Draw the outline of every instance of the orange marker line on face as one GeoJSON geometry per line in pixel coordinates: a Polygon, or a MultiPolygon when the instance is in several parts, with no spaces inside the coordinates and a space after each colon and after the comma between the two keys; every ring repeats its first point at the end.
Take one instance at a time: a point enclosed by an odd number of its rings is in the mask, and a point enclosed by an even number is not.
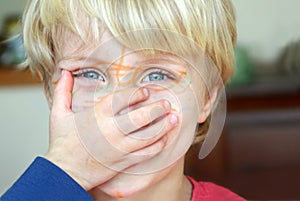
{"type": "Polygon", "coordinates": [[[128,70],[127,71],[132,69],[134,67],[132,66],[124,66],[126,65],[120,66],[120,64],[118,64],[112,63],[111,66],[113,67],[110,67],[110,70],[113,71],[128,70]]]}
{"type": "Polygon", "coordinates": [[[116,198],[124,198],[123,194],[120,192],[116,192],[116,198]]]}
{"type": "Polygon", "coordinates": [[[57,85],[59,81],[59,79],[56,80],[52,82],[53,85],[57,85]]]}
{"type": "MultiPolygon", "coordinates": [[[[131,78],[126,81],[120,82],[122,81],[118,80],[118,85],[120,86],[124,86],[132,84],[134,84],[135,80],[136,81],[135,79],[141,67],[140,66],[136,66],[131,77],[131,78]]],[[[126,75],[126,73],[123,74],[126,75]]],[[[134,68],[133,66],[132,68],[134,68]]]]}
{"type": "Polygon", "coordinates": [[[110,63],[111,62],[107,62],[99,61],[101,62],[97,62],[91,66],[95,66],[106,65],[110,67],[109,69],[111,69],[116,70],[120,68],[117,68],[121,66],[123,68],[121,69],[126,69],[130,70],[132,67],[133,66],[129,66],[123,65],[119,63],[119,64],[114,62],[110,63]],[[113,67],[114,66],[116,67],[113,67]]]}
{"type": "Polygon", "coordinates": [[[183,76],[187,74],[187,72],[182,70],[175,70],[181,75],[179,76],[183,76]]]}
{"type": "MultiPolygon", "coordinates": [[[[118,63],[112,62],[113,63],[106,62],[100,61],[102,62],[98,62],[94,65],[106,65],[110,66],[109,69],[111,71],[115,71],[117,83],[120,86],[125,86],[134,83],[136,76],[141,67],[142,66],[135,66],[137,67],[124,65],[125,52],[126,48],[123,46],[121,51],[121,55],[120,60],[118,63]],[[121,77],[126,76],[127,72],[123,72],[125,71],[129,71],[132,70],[133,68],[134,70],[133,74],[131,78],[124,82],[121,81],[121,77]]],[[[180,77],[186,76],[187,72],[184,70],[176,70],[176,72],[178,72],[180,77]]],[[[178,62],[172,61],[168,61],[171,63],[169,64],[174,64],[178,65],[178,62]]],[[[164,89],[154,89],[154,91],[162,91],[166,89],[164,89]]],[[[178,83],[182,80],[180,79],[175,82],[178,83]]]]}
{"type": "Polygon", "coordinates": [[[178,111],[174,108],[171,108],[172,113],[173,112],[177,112],[178,111]]]}
{"type": "Polygon", "coordinates": [[[160,92],[166,90],[168,89],[156,87],[151,88],[150,86],[151,91],[158,92],[160,92]]]}
{"type": "Polygon", "coordinates": [[[119,64],[116,65],[117,69],[116,70],[116,76],[119,84],[120,80],[120,71],[124,69],[124,65],[123,67],[124,63],[123,65],[124,61],[125,48],[123,45],[122,49],[121,56],[119,64]]]}
{"type": "Polygon", "coordinates": [[[121,82],[121,76],[126,76],[127,72],[123,72],[125,71],[129,71],[133,69],[134,67],[135,66],[130,66],[124,65],[125,49],[125,47],[122,47],[122,49],[120,61],[119,63],[113,63],[110,65],[114,67],[109,69],[112,71],[116,71],[116,76],[118,85],[121,86],[125,86],[130,84],[134,82],[134,78],[136,77],[137,72],[140,68],[141,67],[137,66],[132,76],[129,80],[125,82],[121,82]]]}

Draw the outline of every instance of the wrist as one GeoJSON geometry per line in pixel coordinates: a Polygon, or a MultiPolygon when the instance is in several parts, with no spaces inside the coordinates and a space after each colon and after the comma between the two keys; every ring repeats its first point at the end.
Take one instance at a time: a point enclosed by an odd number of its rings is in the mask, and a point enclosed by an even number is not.
{"type": "Polygon", "coordinates": [[[65,162],[65,160],[60,157],[59,157],[54,154],[48,153],[43,156],[44,158],[52,163],[63,171],[68,175],[77,183],[84,189],[87,191],[91,189],[92,188],[86,180],[82,178],[79,177],[80,173],[75,174],[77,172],[75,167],[71,167],[71,165],[67,165],[69,164],[65,162]]]}

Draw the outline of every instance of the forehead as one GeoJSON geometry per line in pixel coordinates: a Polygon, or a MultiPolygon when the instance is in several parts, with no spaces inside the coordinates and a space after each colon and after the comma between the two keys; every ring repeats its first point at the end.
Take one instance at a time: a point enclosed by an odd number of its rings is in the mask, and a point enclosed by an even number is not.
{"type": "Polygon", "coordinates": [[[81,38],[71,33],[67,33],[62,41],[62,45],[57,58],[57,62],[60,66],[68,62],[84,62],[85,65],[99,63],[103,62],[108,64],[121,62],[124,65],[134,65],[152,63],[162,63],[176,65],[181,65],[186,67],[192,57],[186,58],[168,52],[157,50],[141,49],[130,49],[121,44],[117,38],[113,36],[108,32],[104,31],[101,37],[98,41],[92,41],[94,40],[84,42],[81,38]]]}

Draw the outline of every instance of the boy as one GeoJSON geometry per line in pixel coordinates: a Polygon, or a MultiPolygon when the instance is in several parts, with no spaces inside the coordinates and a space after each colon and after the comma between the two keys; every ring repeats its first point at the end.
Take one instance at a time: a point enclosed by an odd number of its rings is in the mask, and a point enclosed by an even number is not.
{"type": "MultiPolygon", "coordinates": [[[[228,190],[210,183],[198,182],[183,175],[184,156],[195,137],[194,133],[200,123],[200,131],[209,120],[222,87],[233,71],[233,47],[236,38],[235,21],[231,0],[166,1],[162,0],[57,0],[53,1],[41,0],[30,0],[25,11],[23,21],[24,30],[23,34],[28,66],[39,74],[43,81],[47,98],[51,109],[49,151],[42,157],[38,157],[24,174],[1,199],[7,200],[116,200],[123,198],[130,200],[244,200],[228,190]]],[[[196,138],[201,138],[205,133],[201,132],[196,138]]]]}

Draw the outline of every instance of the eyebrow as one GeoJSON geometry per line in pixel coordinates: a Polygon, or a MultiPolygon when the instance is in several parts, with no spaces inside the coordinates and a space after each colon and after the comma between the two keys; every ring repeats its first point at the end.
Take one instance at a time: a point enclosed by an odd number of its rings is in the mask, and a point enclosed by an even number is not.
{"type": "Polygon", "coordinates": [[[113,66],[114,66],[113,70],[119,70],[117,69],[126,70],[131,70],[136,65],[126,65],[124,64],[125,52],[126,47],[122,47],[122,51],[121,56],[119,60],[121,61],[117,62],[110,62],[102,60],[98,59],[100,58],[90,57],[81,56],[73,57],[75,56],[69,57],[64,57],[60,59],[59,58],[58,64],[62,62],[62,61],[71,63],[72,62],[82,62],[87,61],[90,63],[92,63],[88,66],[95,67],[102,65],[106,65],[110,67],[113,66]]]}
{"type": "MultiPolygon", "coordinates": [[[[159,63],[163,63],[172,64],[178,66],[184,67],[183,71],[178,69],[176,70],[181,76],[186,75],[186,71],[187,63],[171,55],[165,55],[153,56],[153,55],[149,58],[135,65],[125,65],[124,63],[124,59],[126,55],[125,52],[126,48],[122,45],[121,55],[118,62],[111,62],[100,60],[99,58],[93,57],[78,56],[66,57],[61,58],[58,64],[63,61],[68,63],[68,62],[72,63],[73,62],[81,62],[86,63],[86,61],[93,62],[87,66],[91,67],[95,67],[94,68],[105,65],[108,69],[112,71],[116,71],[116,75],[118,78],[123,75],[119,72],[124,71],[128,71],[133,69],[134,68],[139,68],[143,65],[148,64],[159,63]]],[[[70,71],[76,71],[82,68],[82,67],[75,66],[73,67],[75,68],[70,71]]],[[[70,65],[71,68],[74,65],[70,65]]],[[[84,66],[86,65],[81,65],[84,66]]]]}

